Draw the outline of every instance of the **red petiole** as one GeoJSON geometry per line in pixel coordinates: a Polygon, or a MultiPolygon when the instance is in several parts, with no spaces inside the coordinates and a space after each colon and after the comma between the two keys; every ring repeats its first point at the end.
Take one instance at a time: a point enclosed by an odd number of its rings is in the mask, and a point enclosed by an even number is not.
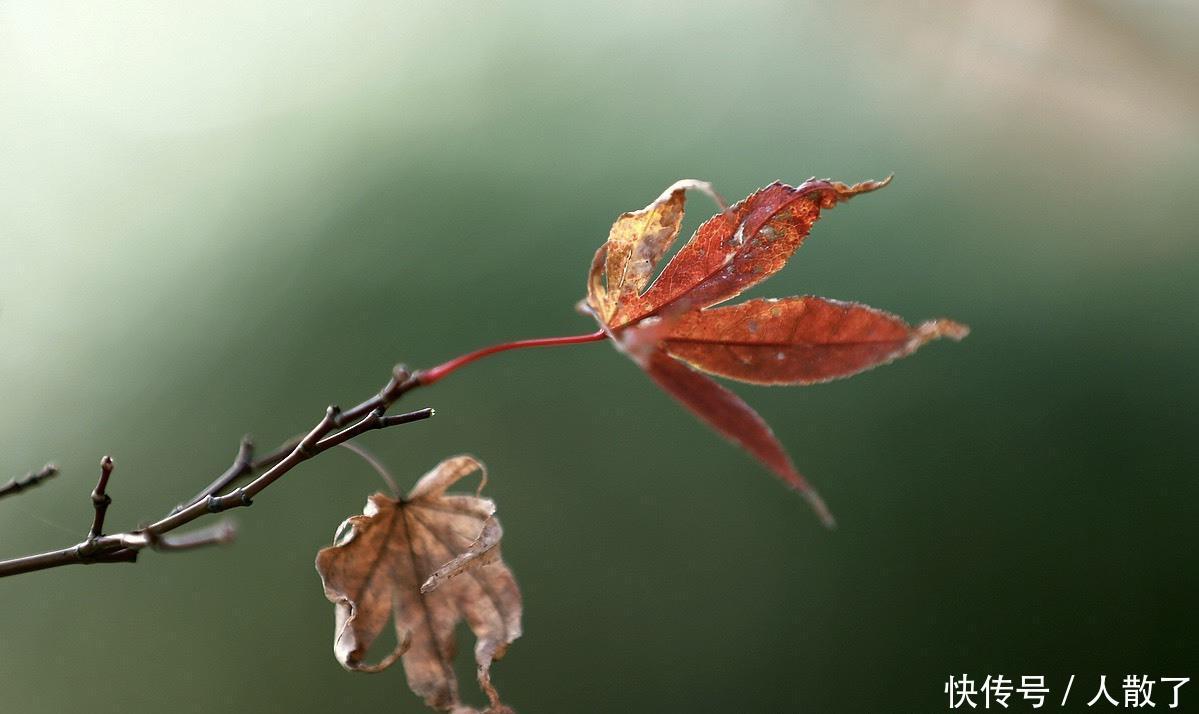
{"type": "Polygon", "coordinates": [[[426,370],[421,371],[415,375],[417,382],[423,386],[431,385],[464,366],[490,355],[510,350],[528,348],[578,344],[605,340],[608,334],[602,329],[589,334],[524,340],[490,346],[468,353],[426,370]]]}

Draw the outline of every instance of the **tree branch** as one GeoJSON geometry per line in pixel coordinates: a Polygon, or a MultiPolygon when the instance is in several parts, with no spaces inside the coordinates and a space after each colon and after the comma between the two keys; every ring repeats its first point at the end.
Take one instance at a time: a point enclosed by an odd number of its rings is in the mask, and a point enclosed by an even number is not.
{"type": "Polygon", "coordinates": [[[48,464],[36,472],[31,472],[20,478],[13,477],[7,482],[0,486],[0,498],[16,494],[21,492],[55,476],[58,474],[58,468],[53,464],[48,464]]]}
{"type": "MultiPolygon", "coordinates": [[[[399,364],[393,368],[392,377],[377,394],[352,408],[341,412],[335,420],[335,426],[341,427],[378,409],[386,410],[408,391],[423,385],[416,375],[412,374],[405,365],[399,364]]],[[[247,474],[273,466],[287,456],[299,442],[298,438],[285,443],[272,452],[255,460],[247,474]]],[[[203,493],[204,498],[212,493],[203,493]]]]}
{"type": "MultiPolygon", "coordinates": [[[[233,464],[195,497],[166,516],[141,528],[111,535],[103,535],[104,518],[111,500],[106,491],[113,464],[108,456],[102,462],[100,479],[92,493],[95,514],[87,538],[74,546],[0,562],[0,577],[75,564],[134,562],[142,549],[181,550],[230,541],[233,536],[232,526],[226,523],[176,536],[167,534],[206,515],[251,505],[252,499],[299,464],[367,432],[422,420],[434,415],[433,409],[428,408],[389,417],[385,411],[406,392],[420,385],[404,367],[397,366],[387,384],[374,396],[349,410],[343,411],[334,406],[329,407],[322,419],[302,437],[288,442],[266,456],[253,461],[253,447],[249,439],[243,439],[233,464]],[[256,475],[249,484],[223,494],[219,493],[240,479],[256,475]]],[[[13,480],[0,489],[0,495],[21,490],[53,475],[53,467],[49,466],[36,474],[13,480]]]]}
{"type": "Polygon", "coordinates": [[[253,471],[253,459],[254,445],[249,435],[245,435],[241,441],[237,455],[229,468],[209,485],[186,503],[177,507],[176,511],[180,510],[187,505],[190,505],[224,489],[239,479],[253,471]]]}
{"type": "MultiPolygon", "coordinates": [[[[242,440],[232,465],[190,500],[175,507],[166,517],[135,530],[104,536],[104,520],[111,498],[105,493],[112,470],[112,459],[104,457],[101,476],[91,495],[96,512],[86,540],[63,549],[0,561],[0,577],[74,564],[135,562],[141,549],[180,550],[229,541],[233,535],[232,526],[224,523],[182,535],[168,536],[173,531],[205,515],[251,505],[253,498],[296,466],[326,450],[345,443],[367,431],[391,427],[429,418],[435,413],[431,408],[388,417],[385,412],[405,393],[417,387],[428,386],[464,366],[491,355],[515,349],[585,343],[603,340],[607,336],[603,330],[583,335],[517,341],[476,350],[425,371],[411,372],[402,365],[396,365],[388,382],[374,396],[345,411],[331,405],[321,420],[304,435],[286,442],[270,453],[255,460],[252,441],[247,437],[242,440]],[[249,484],[218,495],[240,480],[253,477],[249,484]]],[[[38,472],[0,486],[0,497],[15,493],[53,476],[57,470],[50,464],[38,472]]]]}

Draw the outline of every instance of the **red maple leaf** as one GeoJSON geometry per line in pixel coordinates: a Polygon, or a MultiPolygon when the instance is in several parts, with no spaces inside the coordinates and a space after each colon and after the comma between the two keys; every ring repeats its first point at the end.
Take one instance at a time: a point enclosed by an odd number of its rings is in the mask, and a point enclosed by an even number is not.
{"type": "Polygon", "coordinates": [[[832,513],[799,472],[764,420],[742,399],[701,372],[755,384],[796,386],[845,377],[910,354],[929,340],[945,337],[960,341],[968,332],[967,326],[948,320],[932,320],[913,327],[897,316],[863,305],[811,296],[753,300],[730,306],[714,307],[778,272],[801,244],[822,212],[856,195],[887,186],[891,179],[849,185],[813,178],[796,187],[775,182],[729,208],[706,181],[679,180],[645,209],[620,215],[592,263],[585,305],[619,349],[629,355],[653,380],[709,426],[752,454],[787,484],[804,494],[825,524],[833,525],[832,513]],[[683,216],[686,190],[698,190],[711,196],[723,210],[705,222],[650,284],[655,269],[677,236],[683,216]]]}

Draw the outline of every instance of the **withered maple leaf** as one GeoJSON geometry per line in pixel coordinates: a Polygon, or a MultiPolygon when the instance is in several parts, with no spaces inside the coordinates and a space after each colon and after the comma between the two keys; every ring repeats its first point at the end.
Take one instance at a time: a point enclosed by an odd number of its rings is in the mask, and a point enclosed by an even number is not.
{"type": "Polygon", "coordinates": [[[891,178],[852,185],[812,178],[796,188],[776,181],[729,208],[707,181],[678,181],[644,209],[620,215],[592,262],[585,305],[616,345],[646,371],[655,382],[716,431],[745,449],[793,488],[803,493],[825,524],[834,523],[828,508],[799,472],[765,421],[739,397],[698,371],[761,385],[805,385],[848,376],[910,354],[929,340],[945,337],[960,341],[969,328],[950,320],[931,320],[912,327],[897,316],[863,305],[811,296],[751,300],[731,306],[715,307],[778,272],[801,244],[822,212],[856,195],[886,187],[891,178]],[[655,269],[679,233],[687,190],[698,190],[712,197],[723,210],[705,222],[650,284],[655,269]]]}
{"type": "Polygon", "coordinates": [[[453,666],[455,651],[454,628],[464,618],[476,637],[475,655],[479,684],[490,700],[489,713],[507,712],[490,680],[490,667],[521,634],[522,599],[517,583],[500,556],[501,527],[495,516],[495,503],[478,495],[487,481],[483,464],[468,455],[447,459],[421,478],[406,498],[393,498],[378,492],[369,498],[363,514],[349,517],[339,528],[335,544],[319,551],[315,562],[327,597],[335,606],[335,656],[345,669],[377,673],[401,658],[410,688],[433,709],[463,713],[475,711],[460,702],[453,666]],[[398,643],[394,651],[377,664],[364,663],[367,651],[393,617],[398,643]],[[475,495],[445,493],[452,484],[477,471],[483,476],[475,495]]]}

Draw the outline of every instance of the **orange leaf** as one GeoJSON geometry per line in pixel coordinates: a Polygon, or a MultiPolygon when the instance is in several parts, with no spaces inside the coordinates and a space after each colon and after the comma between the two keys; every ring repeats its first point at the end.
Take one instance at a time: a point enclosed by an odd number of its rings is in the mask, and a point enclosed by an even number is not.
{"type": "Polygon", "coordinates": [[[756,457],[787,484],[804,495],[822,521],[830,527],[834,524],[833,516],[818,494],[800,474],[764,419],[738,396],[707,377],[670,358],[659,350],[651,354],[644,367],[654,381],[691,411],[703,422],[756,457]]]}
{"type": "Polygon", "coordinates": [[[609,237],[603,248],[603,274],[607,276],[605,284],[599,287],[600,314],[609,319],[618,305],[635,298],[648,283],[659,261],[677,237],[683,217],[685,189],[704,191],[723,207],[725,203],[714,191],[709,183],[695,180],[680,180],[665,190],[661,196],[643,210],[622,214],[612,226],[609,237]]]}
{"type": "Polygon", "coordinates": [[[897,316],[859,304],[808,296],[779,299],[758,299],[735,305],[687,313],[670,322],[660,340],[667,353],[709,373],[750,383],[770,385],[795,385],[810,384],[849,376],[907,355],[932,338],[958,335],[965,328],[948,320],[929,321],[914,329],[897,316]]]}
{"type": "Polygon", "coordinates": [[[728,209],[706,181],[679,180],[645,209],[620,216],[591,264],[586,305],[618,347],[642,367],[664,389],[716,431],[741,446],[792,487],[804,493],[826,524],[833,521],[823,502],[800,475],[764,420],[737,396],[670,357],[712,374],[755,384],[809,384],[848,376],[909,354],[928,341],[941,337],[961,340],[969,328],[949,320],[928,321],[914,328],[898,317],[866,306],[809,296],[772,300],[752,300],[735,306],[713,307],[777,273],[805,239],[824,208],[888,185],[890,179],[850,184],[812,178],[795,188],[776,181],[728,209]],[[646,289],[652,272],[678,234],[687,189],[698,189],[713,197],[724,210],[706,221],[646,289]]]}
{"type": "MultiPolygon", "coordinates": [[[[735,296],[781,269],[808,234],[823,208],[829,208],[860,193],[870,192],[887,185],[890,180],[862,182],[851,187],[839,182],[812,179],[795,188],[778,182],[756,192],[727,211],[706,221],[662,272],[652,286],[642,295],[619,294],[617,308],[607,326],[614,329],[669,309],[672,314],[710,306],[735,296]]],[[[607,287],[611,292],[613,275],[607,272],[607,287]]],[[[681,219],[681,201],[677,212],[681,219]]]]}

